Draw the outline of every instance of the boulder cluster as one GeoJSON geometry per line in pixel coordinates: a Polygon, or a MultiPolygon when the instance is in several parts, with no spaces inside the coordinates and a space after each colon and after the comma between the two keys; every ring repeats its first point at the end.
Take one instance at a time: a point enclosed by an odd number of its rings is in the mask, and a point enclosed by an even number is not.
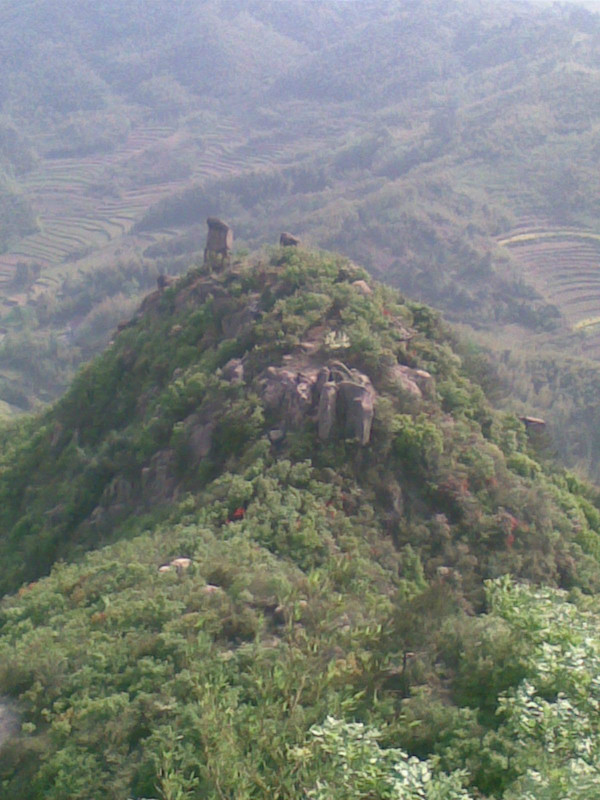
{"type": "Polygon", "coordinates": [[[317,422],[319,438],[324,441],[329,439],[336,426],[346,437],[355,439],[362,445],[369,444],[376,394],[369,377],[357,370],[349,368],[340,361],[333,361],[326,365],[294,369],[290,367],[268,367],[263,382],[263,400],[266,407],[279,412],[286,424],[296,427],[309,417],[317,422]]]}

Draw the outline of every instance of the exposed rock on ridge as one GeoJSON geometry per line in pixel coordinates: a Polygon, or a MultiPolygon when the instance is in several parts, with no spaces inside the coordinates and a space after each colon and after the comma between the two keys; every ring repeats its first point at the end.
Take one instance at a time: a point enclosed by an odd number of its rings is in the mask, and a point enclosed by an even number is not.
{"type": "Polygon", "coordinates": [[[215,266],[222,268],[228,264],[233,244],[233,231],[226,223],[215,217],[210,217],[207,219],[208,233],[206,245],[204,253],[204,265],[215,266]]]}
{"type": "Polygon", "coordinates": [[[317,423],[319,436],[323,441],[329,439],[336,424],[346,437],[355,439],[363,446],[369,444],[375,405],[376,393],[368,376],[355,369],[351,369],[338,360],[321,367],[309,366],[300,370],[294,370],[287,367],[269,367],[263,380],[263,399],[267,408],[278,411],[293,428],[309,417],[317,423]]]}

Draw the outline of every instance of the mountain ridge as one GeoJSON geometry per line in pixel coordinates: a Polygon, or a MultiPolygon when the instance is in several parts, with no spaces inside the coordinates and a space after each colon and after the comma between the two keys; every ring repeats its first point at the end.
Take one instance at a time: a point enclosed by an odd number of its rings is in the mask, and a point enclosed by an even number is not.
{"type": "MultiPolygon", "coordinates": [[[[198,266],[176,282],[163,278],[102,356],[81,370],[64,398],[42,414],[4,430],[0,479],[0,585],[7,594],[0,605],[0,691],[17,720],[0,752],[0,782],[11,797],[27,799],[154,796],[221,797],[224,787],[242,797],[293,797],[326,774],[328,759],[310,769],[293,747],[308,747],[311,728],[331,716],[386,727],[385,742],[422,758],[440,755],[434,779],[459,787],[464,764],[451,744],[459,718],[470,750],[468,785],[475,791],[504,790],[525,768],[499,772],[485,760],[499,758],[512,734],[480,752],[478,736],[493,737],[498,694],[528,674],[520,632],[508,644],[499,618],[491,622],[489,648],[518,665],[470,683],[464,674],[480,675],[476,643],[492,609],[489,583],[510,572],[521,581],[559,586],[584,608],[600,586],[600,503],[596,492],[566,473],[543,467],[534,457],[523,422],[492,410],[479,387],[468,378],[483,366],[453,338],[437,313],[372,280],[365,271],[340,256],[288,246],[239,260],[220,273],[198,266]],[[466,661],[455,654],[455,636],[463,637],[466,661]],[[237,709],[224,740],[222,719],[237,709]]],[[[494,591],[509,606],[521,597],[504,578],[494,591]]]]}

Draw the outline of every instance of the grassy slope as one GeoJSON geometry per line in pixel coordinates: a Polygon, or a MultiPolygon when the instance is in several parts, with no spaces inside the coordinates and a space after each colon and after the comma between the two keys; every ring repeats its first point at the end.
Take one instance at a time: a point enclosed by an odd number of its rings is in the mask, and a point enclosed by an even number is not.
{"type": "Polygon", "coordinates": [[[222,275],[204,302],[197,295],[207,278],[194,271],[155,300],[103,355],[82,370],[64,399],[44,414],[5,433],[0,488],[2,499],[1,586],[10,592],[0,610],[0,691],[16,700],[23,726],[0,753],[0,774],[5,792],[14,798],[187,797],[296,797],[320,775],[318,763],[306,775],[290,752],[327,713],[386,727],[385,740],[423,756],[438,751],[449,771],[469,761],[469,782],[485,791],[499,791],[516,776],[497,764],[508,743],[493,734],[496,694],[527,674],[518,641],[491,635],[485,647],[512,668],[489,673],[478,659],[484,579],[507,573],[588,593],[600,586],[600,516],[593,493],[568,476],[547,473],[527,450],[524,428],[514,418],[494,413],[472,381],[436,313],[376,284],[368,297],[350,283],[366,274],[339,257],[289,249],[222,275]],[[319,443],[313,419],[289,427],[283,444],[271,445],[266,432],[287,423],[263,403],[260,379],[267,367],[303,360],[308,341],[316,363],[339,359],[369,375],[379,393],[371,442],[363,449],[336,429],[330,443],[319,443]],[[397,362],[431,371],[435,393],[419,400],[390,382],[389,369],[397,362]],[[222,336],[222,319],[250,302],[257,302],[258,319],[235,339],[222,336]],[[194,460],[186,419],[215,422],[209,456],[194,460]],[[173,480],[161,503],[146,470],[165,449],[174,453],[166,477],[173,480]],[[245,382],[232,385],[219,370],[232,356],[245,357],[245,382]],[[192,557],[192,567],[182,575],[157,572],[158,565],[178,556],[192,557]],[[468,660],[457,660],[455,630],[468,660]]]}

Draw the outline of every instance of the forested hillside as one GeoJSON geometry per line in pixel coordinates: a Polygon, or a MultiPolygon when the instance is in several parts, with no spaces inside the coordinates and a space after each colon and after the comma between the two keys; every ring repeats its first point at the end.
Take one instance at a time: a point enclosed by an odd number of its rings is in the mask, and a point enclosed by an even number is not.
{"type": "Polygon", "coordinates": [[[204,216],[217,213],[233,222],[239,247],[251,249],[276,240],[281,230],[292,230],[308,243],[336,249],[362,262],[372,274],[468,325],[504,364],[503,402],[519,410],[549,417],[563,459],[596,476],[597,460],[580,441],[597,443],[597,403],[547,402],[544,391],[553,378],[531,392],[520,367],[526,360],[539,376],[549,359],[576,385],[594,373],[598,354],[597,211],[598,44],[600,25],[596,14],[579,6],[496,2],[267,2],[166,2],[1,2],[3,34],[0,86],[0,250],[0,398],[5,414],[21,413],[62,394],[77,367],[105,346],[116,323],[127,318],[161,271],[181,272],[204,244],[204,216]]]}
{"type": "Polygon", "coordinates": [[[592,797],[597,791],[597,592],[600,585],[600,499],[572,475],[541,465],[524,426],[513,416],[493,411],[473,377],[480,363],[458,345],[436,312],[370,280],[366,272],[340,256],[275,247],[270,254],[237,261],[222,273],[195,268],[173,285],[164,280],[102,355],[81,371],[61,401],[40,416],[17,421],[3,433],[0,479],[0,586],[8,593],[0,606],[0,692],[9,734],[0,751],[0,784],[4,796],[25,800],[119,798],[445,798],[503,798],[592,797]]]}
{"type": "Polygon", "coordinates": [[[592,6],[485,0],[370,0],[366,2],[285,0],[0,0],[0,609],[0,796],[20,800],[585,800],[600,796],[600,627],[600,495],[580,475],[600,476],[600,261],[598,135],[600,128],[600,19],[592,6]],[[231,222],[236,242],[221,260],[204,254],[207,215],[231,222]],[[275,247],[283,230],[299,238],[301,246],[275,247]]]}

